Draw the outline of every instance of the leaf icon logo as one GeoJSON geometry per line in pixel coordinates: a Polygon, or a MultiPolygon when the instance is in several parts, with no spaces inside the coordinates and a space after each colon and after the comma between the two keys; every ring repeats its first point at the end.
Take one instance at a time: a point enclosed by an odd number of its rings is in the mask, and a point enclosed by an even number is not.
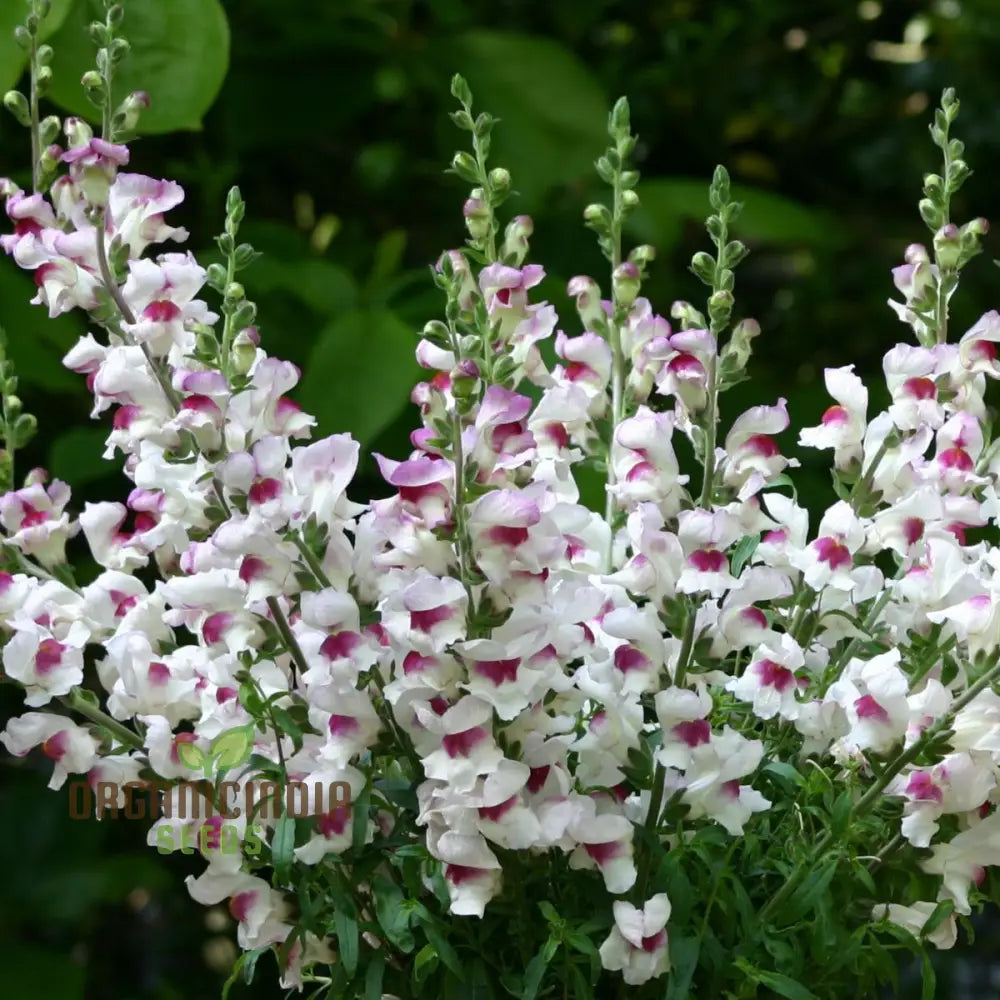
{"type": "Polygon", "coordinates": [[[246,762],[252,754],[254,743],[254,728],[252,724],[223,731],[210,744],[209,756],[218,771],[227,770],[238,766],[246,762]]]}
{"type": "Polygon", "coordinates": [[[251,755],[254,742],[254,728],[252,724],[224,731],[212,741],[207,752],[191,742],[178,742],[176,746],[178,759],[183,766],[191,770],[202,770],[206,778],[211,778],[213,767],[217,771],[227,770],[245,763],[251,755]]]}
{"type": "Polygon", "coordinates": [[[193,743],[187,742],[178,742],[175,744],[178,759],[183,766],[193,770],[198,770],[206,766],[210,765],[210,760],[202,749],[193,743]]]}

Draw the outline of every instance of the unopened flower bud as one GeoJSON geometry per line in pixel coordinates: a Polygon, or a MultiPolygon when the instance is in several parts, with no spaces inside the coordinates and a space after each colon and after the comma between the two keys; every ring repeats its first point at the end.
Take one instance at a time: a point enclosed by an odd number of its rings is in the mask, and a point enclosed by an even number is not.
{"type": "Polygon", "coordinates": [[[926,248],[921,244],[909,244],[904,253],[904,260],[909,264],[930,263],[930,258],[926,248]]]}
{"type": "Polygon", "coordinates": [[[222,291],[226,278],[226,268],[221,264],[217,262],[209,265],[206,272],[208,283],[217,290],[222,291]]]}
{"type": "Polygon", "coordinates": [[[934,201],[926,198],[918,201],[918,209],[922,219],[928,227],[937,230],[943,223],[943,217],[941,211],[934,201]]]}
{"type": "Polygon", "coordinates": [[[526,215],[520,215],[511,220],[505,230],[503,253],[505,258],[513,258],[513,266],[520,266],[528,250],[528,242],[534,228],[532,219],[526,215]]]}
{"type": "Polygon", "coordinates": [[[98,208],[104,208],[107,204],[112,179],[105,168],[96,165],[85,167],[80,176],[80,189],[89,204],[98,208]]]}
{"type": "Polygon", "coordinates": [[[732,292],[721,290],[711,296],[708,303],[708,307],[710,315],[727,315],[732,309],[735,301],[732,292]]]}
{"type": "Polygon", "coordinates": [[[961,240],[957,225],[950,223],[940,227],[934,237],[933,244],[935,253],[939,266],[946,269],[957,267],[961,253],[961,240]]]}
{"type": "Polygon", "coordinates": [[[640,273],[636,264],[631,261],[625,261],[614,270],[612,277],[612,284],[613,294],[617,304],[627,308],[634,303],[641,286],[640,273]]]}
{"type": "Polygon", "coordinates": [[[197,324],[195,331],[195,349],[197,354],[210,356],[214,356],[218,349],[218,341],[212,328],[204,324],[197,324]]]}
{"type": "Polygon", "coordinates": [[[981,236],[986,235],[989,231],[989,225],[988,220],[982,217],[977,217],[966,224],[962,228],[963,232],[971,233],[977,236],[981,236]]]}
{"type": "Polygon", "coordinates": [[[86,145],[93,137],[93,132],[90,126],[84,121],[76,117],[70,117],[65,120],[64,125],[64,131],[67,138],[68,144],[71,148],[86,145]]]}
{"type": "Polygon", "coordinates": [[[929,173],[924,176],[923,183],[924,193],[930,197],[943,193],[944,183],[940,175],[929,173]]]}
{"type": "Polygon", "coordinates": [[[496,191],[505,191],[510,187],[511,181],[511,175],[507,169],[500,167],[490,170],[489,177],[490,186],[496,191]]]}
{"type": "Polygon", "coordinates": [[[485,239],[490,231],[490,214],[485,202],[474,195],[467,199],[463,206],[463,212],[467,229],[472,239],[477,240],[485,239]]]}
{"type": "Polygon", "coordinates": [[[729,340],[723,349],[721,355],[721,360],[724,368],[730,368],[735,372],[740,371],[746,367],[752,352],[751,341],[760,334],[760,326],[754,319],[744,319],[735,327],[729,340]]]}
{"type": "Polygon", "coordinates": [[[610,226],[611,220],[610,212],[605,205],[598,203],[592,203],[585,208],[583,215],[585,221],[592,225],[598,224],[606,226],[610,226]]]}
{"type": "Polygon", "coordinates": [[[622,192],[620,197],[622,206],[627,210],[634,208],[639,205],[639,197],[636,191],[630,189],[622,192]]]}
{"type": "Polygon", "coordinates": [[[81,80],[81,85],[90,101],[98,105],[102,103],[106,88],[104,78],[95,70],[90,70],[84,74],[81,80]]]}
{"type": "Polygon", "coordinates": [[[116,125],[122,132],[133,132],[137,126],[142,111],[149,107],[150,101],[148,94],[143,91],[135,91],[126,97],[119,106],[115,113],[116,125]]]}
{"type": "Polygon", "coordinates": [[[61,124],[59,117],[55,115],[50,115],[43,119],[39,125],[39,130],[40,144],[44,147],[50,146],[60,132],[61,124]]]}
{"type": "Polygon", "coordinates": [[[466,400],[470,399],[474,396],[478,379],[460,374],[459,369],[457,368],[451,373],[450,386],[453,397],[457,400],[466,400]]]}
{"type": "Polygon", "coordinates": [[[238,306],[232,314],[232,324],[235,329],[240,330],[252,324],[255,320],[257,311],[254,303],[245,300],[240,302],[238,306]]]}
{"type": "Polygon", "coordinates": [[[4,96],[3,101],[4,105],[7,109],[22,126],[28,127],[31,123],[30,109],[27,100],[23,94],[16,90],[10,90],[4,96]]]}
{"type": "Polygon", "coordinates": [[[646,267],[651,262],[656,259],[656,250],[654,246],[647,244],[643,244],[634,248],[630,253],[628,259],[634,262],[639,267],[640,271],[646,267]]]}
{"type": "Polygon", "coordinates": [[[250,333],[256,334],[256,330],[252,327],[248,327],[240,332],[233,341],[231,355],[233,370],[239,374],[247,374],[255,362],[257,354],[257,344],[254,336],[250,333]]]}
{"type": "Polygon", "coordinates": [[[576,299],[576,308],[582,324],[586,330],[594,330],[605,320],[605,314],[601,304],[601,296],[600,289],[596,282],[588,276],[576,276],[569,281],[566,293],[576,299]]]}
{"type": "Polygon", "coordinates": [[[716,261],[711,255],[703,251],[699,251],[692,257],[691,269],[696,276],[702,281],[710,286],[714,283],[716,266],[716,261]]]}
{"type": "Polygon", "coordinates": [[[228,284],[225,290],[225,299],[227,303],[235,303],[245,299],[245,291],[244,287],[241,283],[233,281],[228,284]]]}
{"type": "Polygon", "coordinates": [[[445,324],[439,320],[432,320],[427,322],[423,328],[422,333],[423,337],[435,344],[439,346],[445,346],[449,344],[449,331],[445,324]]]}
{"type": "Polygon", "coordinates": [[[451,163],[452,168],[463,180],[474,184],[479,181],[478,166],[474,158],[468,152],[460,151],[455,154],[451,163]]]}
{"type": "Polygon", "coordinates": [[[672,304],[670,313],[671,317],[679,322],[681,329],[702,329],[707,325],[704,316],[690,303],[679,299],[672,304]]]}

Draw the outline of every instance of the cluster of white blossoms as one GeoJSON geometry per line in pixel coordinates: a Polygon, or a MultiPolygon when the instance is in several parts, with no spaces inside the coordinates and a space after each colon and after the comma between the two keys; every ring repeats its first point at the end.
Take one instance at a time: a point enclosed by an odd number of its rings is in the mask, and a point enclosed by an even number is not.
{"type": "MultiPolygon", "coordinates": [[[[552,305],[534,299],[544,270],[525,261],[531,220],[514,218],[494,259],[480,267],[453,250],[437,266],[450,318],[427,326],[415,352],[428,377],[412,393],[422,421],[407,456],[374,456],[393,495],[363,504],[347,498],[360,447],[344,433],[314,440],[315,422],[289,399],[300,371],[264,354],[252,325],[239,329],[198,297],[208,276],[190,253],[147,250],[187,238],[164,217],[184,197],[179,185],[121,171],[129,154],[70,120],[64,173],[45,195],[5,186],[12,231],[2,248],[37,280],[37,301],[53,316],[80,308],[95,326],[64,358],[94,394],[93,416],[111,415],[105,458],[120,460],[134,487],[125,501],[72,507],[69,488],[38,470],[0,501],[3,546],[19,564],[0,578],[3,673],[24,687],[26,711],[0,737],[14,755],[38,748],[54,763],[52,788],[77,775],[122,786],[150,773],[167,780],[190,778],[177,749],[241,726],[256,726],[252,759],[227,775],[243,784],[271,765],[291,781],[347,783],[361,803],[379,746],[415,770],[416,813],[391,814],[370,797],[361,837],[370,841],[396,822],[416,823],[444,877],[453,915],[480,918],[505,885],[500,853],[562,853],[569,868],[599,873],[614,927],[598,949],[603,966],[635,985],[669,972],[669,899],[662,891],[643,900],[636,826],[646,826],[668,846],[679,837],[661,818],[668,802],[684,810],[686,830],[716,823],[735,839],[772,804],[754,782],[780,743],[797,769],[808,756],[832,776],[862,776],[877,800],[902,799],[901,838],[928,851],[923,870],[940,877],[938,899],[886,901],[872,914],[918,930],[941,898],[955,905],[933,940],[947,947],[986,867],[1000,863],[1000,698],[991,685],[1000,641],[1000,549],[987,540],[1000,519],[997,447],[986,447],[984,390],[999,373],[1000,314],[988,313],[956,343],[931,343],[918,301],[942,276],[919,247],[895,273],[900,312],[925,346],[897,345],[884,358],[889,407],[870,414],[867,390],[850,366],[825,372],[833,404],[799,444],[833,450],[835,469],[853,483],[816,523],[787,491],[794,466],[775,439],[790,426],[784,398],[743,412],[716,442],[718,392],[745,362],[753,325],[743,325],[725,350],[693,307],[677,302],[668,321],[640,294],[636,263],[620,264],[611,301],[589,277],[569,282],[584,333],[565,334],[552,305]],[[575,469],[602,452],[610,502],[600,513],[581,504],[575,469]],[[81,586],[66,571],[66,543],[81,532],[101,573],[81,586]],[[933,766],[916,764],[920,742],[945,727],[954,734],[933,766]],[[674,448],[688,438],[707,478],[695,493],[674,448]],[[637,781],[632,763],[649,750],[652,780],[637,781]],[[82,724],[61,708],[85,710],[82,724]]],[[[228,900],[244,950],[285,943],[296,927],[287,878],[264,878],[239,854],[210,850],[190,893],[206,905],[228,900]]],[[[309,838],[294,848],[294,865],[316,866],[356,844],[357,817],[340,807],[316,814],[309,838]]],[[[285,957],[284,985],[301,985],[302,968],[333,955],[321,936],[300,933],[285,957]]],[[[474,237],[485,212],[481,190],[465,207],[474,237]]],[[[201,827],[221,820],[172,817],[155,823],[201,827]]],[[[277,825],[263,819],[265,844],[277,825]]]]}

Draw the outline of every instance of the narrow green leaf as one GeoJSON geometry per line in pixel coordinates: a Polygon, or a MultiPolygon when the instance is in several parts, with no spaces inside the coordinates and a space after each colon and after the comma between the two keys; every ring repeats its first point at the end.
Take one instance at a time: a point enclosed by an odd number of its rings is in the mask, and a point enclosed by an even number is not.
{"type": "Polygon", "coordinates": [[[921,937],[928,937],[946,921],[954,912],[955,906],[952,900],[945,899],[940,901],[936,906],[921,929],[921,937]]]}
{"type": "Polygon", "coordinates": [[[420,984],[430,975],[434,972],[438,965],[439,959],[437,952],[432,944],[426,944],[417,954],[414,962],[412,975],[415,983],[420,984]]]}
{"type": "Polygon", "coordinates": [[[671,963],[671,972],[666,991],[665,1000],[687,1000],[691,982],[698,964],[701,943],[697,937],[685,935],[679,932],[672,932],[669,936],[669,948],[671,963]]]}
{"type": "Polygon", "coordinates": [[[936,990],[936,975],[928,952],[925,950],[921,953],[922,977],[922,983],[921,1000],[935,1000],[936,990]]]}
{"type": "Polygon", "coordinates": [[[534,1000],[542,983],[550,959],[546,955],[545,946],[532,958],[528,965],[525,973],[521,996],[521,1000],[534,1000]]]}
{"type": "Polygon", "coordinates": [[[392,880],[382,874],[376,874],[372,880],[371,884],[375,902],[376,917],[390,943],[406,954],[411,952],[415,946],[414,936],[410,928],[412,909],[406,905],[402,891],[392,880]]]}
{"type": "Polygon", "coordinates": [[[433,946],[435,952],[447,968],[461,981],[465,982],[465,973],[457,954],[452,946],[442,932],[438,924],[431,919],[420,920],[429,943],[433,946]]]}
{"type": "Polygon", "coordinates": [[[383,992],[382,987],[386,963],[385,956],[380,953],[376,954],[366,969],[365,982],[365,1000],[381,1000],[383,992]]]}
{"type": "Polygon", "coordinates": [[[295,821],[282,808],[282,813],[275,826],[271,841],[272,862],[276,880],[282,884],[286,884],[289,880],[293,856],[295,833],[295,821]]]}
{"type": "Polygon", "coordinates": [[[349,977],[353,977],[357,970],[359,954],[359,934],[357,922],[352,916],[341,910],[336,910],[334,914],[334,922],[338,943],[339,960],[343,965],[349,977]]]}
{"type": "Polygon", "coordinates": [[[826,891],[834,877],[838,866],[838,859],[832,859],[810,874],[806,879],[790,897],[780,911],[780,918],[787,923],[792,923],[809,913],[814,907],[819,899],[826,891]]]}
{"type": "Polygon", "coordinates": [[[731,558],[731,572],[734,577],[738,577],[744,567],[756,550],[760,542],[760,535],[747,535],[740,539],[733,551],[731,558]]]}
{"type": "Polygon", "coordinates": [[[817,996],[799,982],[779,973],[758,971],[756,975],[757,981],[771,989],[788,1000],[820,1000],[817,996]]]}

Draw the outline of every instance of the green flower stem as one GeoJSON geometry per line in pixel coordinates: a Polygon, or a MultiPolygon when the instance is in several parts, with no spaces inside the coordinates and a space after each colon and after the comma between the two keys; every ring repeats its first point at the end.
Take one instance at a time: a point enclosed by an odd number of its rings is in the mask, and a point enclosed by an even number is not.
{"type": "MultiPolygon", "coordinates": [[[[878,779],[851,809],[847,824],[848,830],[853,821],[867,813],[876,803],[893,778],[918,757],[925,747],[949,727],[955,716],[979,694],[1000,677],[1000,663],[996,663],[955,702],[948,714],[926,729],[918,740],[898,755],[883,771],[878,779]]],[[[794,893],[834,843],[835,835],[832,830],[827,830],[808,858],[799,864],[791,876],[786,880],[777,893],[766,902],[758,914],[761,923],[794,893]]]]}
{"type": "Polygon", "coordinates": [[[320,561],[306,544],[300,533],[296,532],[291,539],[302,556],[304,562],[319,584],[324,588],[332,588],[332,583],[323,569],[320,561]]]}
{"type": "MultiPolygon", "coordinates": [[[[224,307],[223,332],[220,362],[222,373],[228,382],[231,377],[230,369],[231,365],[232,346],[234,334],[234,323],[235,309],[229,308],[224,294],[224,307]]],[[[227,254],[225,289],[229,289],[235,279],[236,270],[235,263],[235,251],[227,254]]]]}
{"type": "MultiPolygon", "coordinates": [[[[41,151],[38,72],[40,68],[38,57],[38,30],[32,32],[29,53],[30,79],[29,102],[31,155],[32,159],[32,193],[39,193],[41,185],[41,151]]],[[[41,13],[37,4],[33,3],[32,8],[33,12],[40,17],[41,13]]]]}
{"type": "Polygon", "coordinates": [[[85,699],[78,688],[74,688],[68,695],[60,699],[65,706],[108,731],[122,743],[138,750],[145,750],[143,741],[138,735],[108,715],[85,699]]]}
{"type": "Polygon", "coordinates": [[[293,685],[295,681],[295,667],[299,670],[300,674],[306,672],[309,668],[308,663],[294,634],[291,630],[287,619],[278,602],[277,598],[272,596],[266,599],[266,603],[280,635],[293,662],[293,685]]]}

